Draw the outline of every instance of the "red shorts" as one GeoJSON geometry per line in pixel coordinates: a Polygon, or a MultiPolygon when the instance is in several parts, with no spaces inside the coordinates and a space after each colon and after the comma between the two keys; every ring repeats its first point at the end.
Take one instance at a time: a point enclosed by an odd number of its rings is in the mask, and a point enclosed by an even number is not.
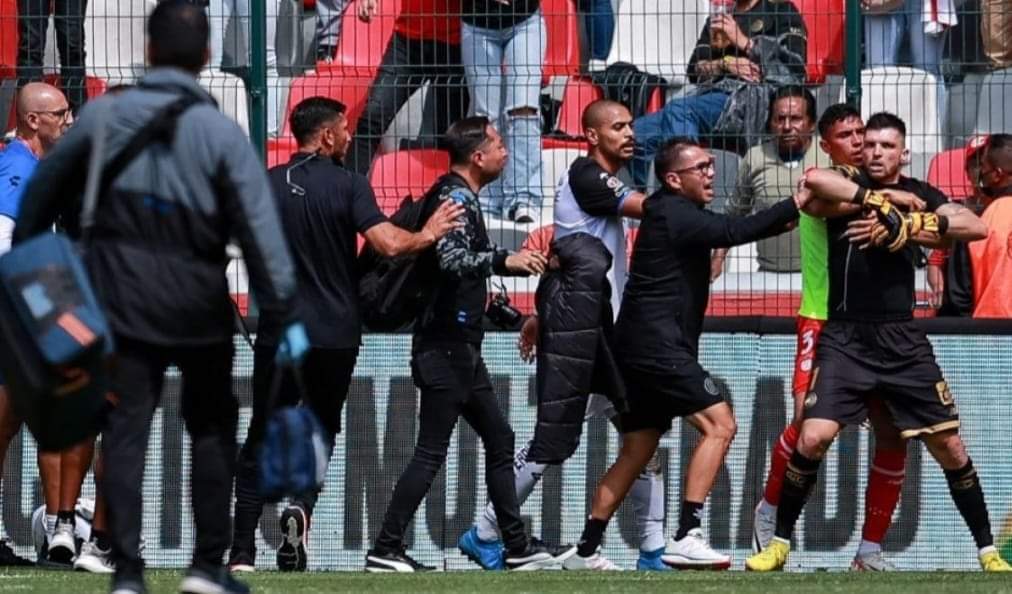
{"type": "Polygon", "coordinates": [[[797,320],[797,343],[795,359],[795,365],[792,386],[792,393],[794,397],[804,396],[807,392],[811,382],[816,348],[820,334],[825,324],[825,321],[799,316],[797,320]]]}

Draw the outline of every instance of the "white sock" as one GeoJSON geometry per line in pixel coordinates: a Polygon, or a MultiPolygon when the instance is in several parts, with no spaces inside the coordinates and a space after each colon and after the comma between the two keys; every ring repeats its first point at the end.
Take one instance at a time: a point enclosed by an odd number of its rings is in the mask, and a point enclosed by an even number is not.
{"type": "Polygon", "coordinates": [[[994,552],[997,550],[995,546],[994,545],[990,545],[979,549],[978,556],[984,556],[984,555],[989,553],[994,552]]]}
{"type": "MultiPolygon", "coordinates": [[[[533,491],[537,484],[541,479],[547,465],[527,461],[526,456],[531,442],[516,452],[514,464],[515,483],[518,505],[522,505],[533,491]]],[[[477,531],[479,539],[486,541],[500,540],[496,516],[493,505],[489,502],[477,524],[477,531]]]]}
{"type": "Polygon", "coordinates": [[[57,520],[57,515],[45,514],[45,527],[47,538],[51,540],[54,532],[57,520]]]}
{"type": "Polygon", "coordinates": [[[665,547],[664,528],[664,493],[663,484],[657,472],[648,467],[637,479],[630,490],[629,498],[633,506],[640,538],[640,550],[648,552],[665,547]]]}
{"type": "Polygon", "coordinates": [[[760,513],[775,515],[777,511],[777,506],[773,505],[768,502],[764,499],[761,499],[759,504],[758,511],[760,513]]]}
{"type": "Polygon", "coordinates": [[[882,549],[881,544],[861,539],[857,555],[861,556],[881,553],[882,549]]]}

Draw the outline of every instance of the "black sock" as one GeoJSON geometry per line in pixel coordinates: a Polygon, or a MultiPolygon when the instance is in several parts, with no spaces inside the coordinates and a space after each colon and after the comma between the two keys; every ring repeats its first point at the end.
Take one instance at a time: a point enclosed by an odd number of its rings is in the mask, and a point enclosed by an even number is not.
{"type": "Polygon", "coordinates": [[[683,500],[681,506],[679,526],[674,538],[677,541],[685,537],[688,531],[701,526],[701,520],[704,503],[698,502],[692,502],[687,500],[683,500]]]}
{"type": "Polygon", "coordinates": [[[577,554],[582,557],[589,557],[595,553],[602,542],[604,533],[608,524],[608,520],[602,520],[591,517],[588,517],[584,530],[578,545],[577,554]]]}
{"type": "Polygon", "coordinates": [[[75,512],[72,510],[68,511],[58,511],[57,516],[57,523],[75,523],[75,512]]]}
{"type": "Polygon", "coordinates": [[[102,530],[93,529],[91,533],[91,540],[100,550],[107,551],[111,548],[111,544],[109,541],[108,533],[102,530]]]}
{"type": "Polygon", "coordinates": [[[971,461],[969,459],[965,466],[957,470],[943,470],[948,484],[951,496],[956,506],[970,530],[978,549],[993,545],[993,538],[987,509],[979,479],[971,461]]]}
{"type": "Polygon", "coordinates": [[[789,540],[806,501],[817,481],[818,471],[821,461],[810,459],[804,456],[796,448],[788,463],[782,488],[780,503],[777,510],[777,518],[775,536],[789,540]]]}

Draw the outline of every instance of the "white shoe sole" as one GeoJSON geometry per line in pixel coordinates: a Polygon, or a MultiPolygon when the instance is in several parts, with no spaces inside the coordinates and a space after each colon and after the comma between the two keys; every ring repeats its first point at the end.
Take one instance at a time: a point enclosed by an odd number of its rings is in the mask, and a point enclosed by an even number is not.
{"type": "Polygon", "coordinates": [[[229,566],[229,571],[232,573],[253,573],[256,571],[255,566],[247,564],[237,564],[229,566]]]}
{"type": "Polygon", "coordinates": [[[182,581],[179,589],[181,594],[225,594],[225,590],[222,586],[204,578],[195,576],[187,576],[182,581]]]}
{"type": "Polygon", "coordinates": [[[89,555],[87,556],[79,556],[73,565],[75,570],[80,571],[84,571],[97,574],[111,574],[115,573],[114,567],[106,564],[100,559],[94,556],[89,555]]]}
{"type": "Polygon", "coordinates": [[[413,573],[416,571],[408,564],[370,556],[368,556],[365,571],[373,573],[413,573]],[[376,565],[369,565],[370,563],[376,565]]]}
{"type": "Polygon", "coordinates": [[[511,565],[508,561],[506,565],[509,570],[514,571],[534,571],[546,569],[558,566],[558,563],[554,557],[546,553],[544,557],[540,555],[536,555],[528,560],[522,561],[515,561],[517,565],[511,565]]]}
{"type": "Polygon", "coordinates": [[[677,555],[671,555],[665,554],[661,556],[662,562],[671,567],[682,570],[724,570],[729,569],[731,562],[730,558],[713,560],[708,560],[690,559],[677,555]]]}

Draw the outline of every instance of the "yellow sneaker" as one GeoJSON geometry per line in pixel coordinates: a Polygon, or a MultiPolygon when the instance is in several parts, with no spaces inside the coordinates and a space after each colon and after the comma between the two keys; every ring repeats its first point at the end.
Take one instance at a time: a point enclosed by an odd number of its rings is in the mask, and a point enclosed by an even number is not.
{"type": "Polygon", "coordinates": [[[760,552],[748,558],[745,564],[748,571],[766,572],[782,570],[787,560],[790,549],[790,543],[775,536],[770,542],[767,547],[760,552]]]}
{"type": "Polygon", "coordinates": [[[1012,571],[1012,566],[1001,557],[998,551],[991,547],[989,551],[983,552],[979,555],[979,562],[984,572],[1008,572],[1012,571]]]}

